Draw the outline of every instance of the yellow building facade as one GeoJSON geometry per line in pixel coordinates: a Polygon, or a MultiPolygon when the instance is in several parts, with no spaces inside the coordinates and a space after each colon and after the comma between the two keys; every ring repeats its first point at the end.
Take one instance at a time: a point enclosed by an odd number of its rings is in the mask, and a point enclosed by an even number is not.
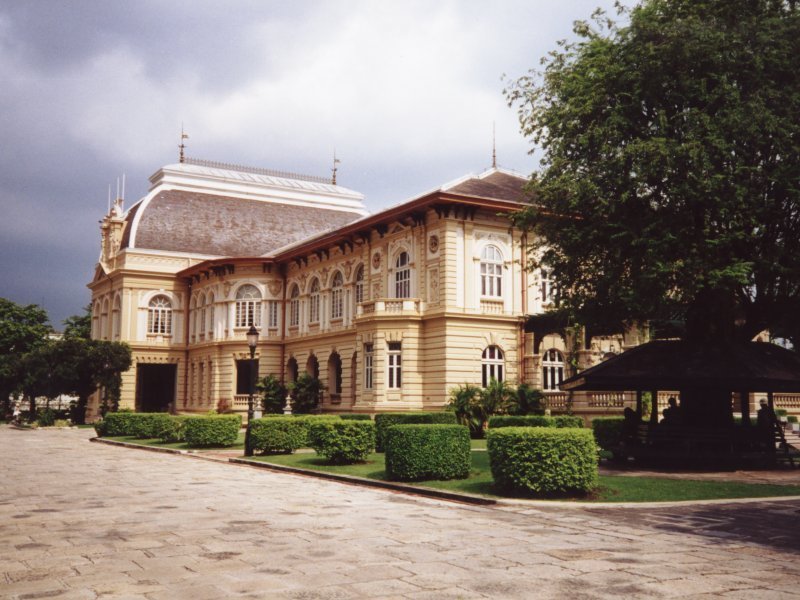
{"type": "MultiPolygon", "coordinates": [[[[363,195],[317,178],[191,160],[157,170],[149,194],[126,211],[119,200],[101,223],[101,254],[92,283],[92,337],[127,342],[132,347],[133,367],[123,375],[121,407],[145,411],[200,413],[212,410],[246,412],[251,365],[245,334],[252,324],[260,332],[256,355],[259,378],[272,373],[287,383],[304,371],[319,376],[326,386],[321,407],[324,412],[371,412],[442,409],[452,388],[465,383],[483,385],[492,377],[516,383],[524,381],[550,393],[554,405],[565,400],[557,385],[567,375],[567,340],[559,332],[526,333],[527,317],[544,312],[552,300],[553,283],[546,272],[529,269],[526,234],[512,227],[506,215],[523,204],[526,177],[496,168],[460,179],[371,216],[364,208],[363,195]]],[[[585,367],[634,342],[620,335],[594,339],[581,346],[580,360],[585,367]]],[[[97,397],[90,405],[90,415],[99,410],[97,397]]],[[[606,408],[617,413],[621,397],[606,408]]]]}

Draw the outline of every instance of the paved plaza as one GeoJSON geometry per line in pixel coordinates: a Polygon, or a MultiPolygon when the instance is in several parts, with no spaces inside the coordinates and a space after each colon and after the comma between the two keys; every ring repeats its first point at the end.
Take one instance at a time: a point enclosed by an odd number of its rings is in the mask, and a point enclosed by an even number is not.
{"type": "Polygon", "coordinates": [[[800,597],[800,500],[662,507],[550,506],[523,504],[477,507],[216,462],[88,443],[92,430],[18,431],[4,426],[0,428],[0,598],[199,600],[222,598],[330,599],[341,598],[665,598],[669,597],[766,599],[800,597]]]}

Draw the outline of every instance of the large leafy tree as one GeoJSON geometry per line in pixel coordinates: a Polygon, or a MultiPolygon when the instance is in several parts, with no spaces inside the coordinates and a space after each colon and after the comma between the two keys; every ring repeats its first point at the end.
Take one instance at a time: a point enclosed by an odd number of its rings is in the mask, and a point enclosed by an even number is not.
{"type": "Polygon", "coordinates": [[[0,413],[5,414],[9,412],[9,396],[16,391],[21,391],[24,373],[22,361],[23,356],[38,346],[44,345],[51,330],[46,311],[36,305],[20,305],[4,298],[0,298],[0,413]]]}
{"type": "Polygon", "coordinates": [[[618,26],[597,12],[593,23],[576,23],[577,41],[562,45],[545,60],[542,69],[512,83],[506,93],[511,104],[518,106],[523,132],[543,149],[542,169],[531,181],[536,203],[516,216],[517,223],[538,232],[537,258],[552,269],[561,284],[561,303],[585,323],[609,324],[678,316],[686,322],[686,338],[701,340],[748,340],[765,327],[800,344],[800,68],[800,10],[795,0],[646,0],[631,10],[621,11],[627,24],[618,26]]]}

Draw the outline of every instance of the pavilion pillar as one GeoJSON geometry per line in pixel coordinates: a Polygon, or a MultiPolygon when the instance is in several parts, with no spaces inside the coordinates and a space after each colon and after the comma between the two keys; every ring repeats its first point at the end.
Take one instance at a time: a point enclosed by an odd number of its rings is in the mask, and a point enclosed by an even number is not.
{"type": "Polygon", "coordinates": [[[643,413],[643,393],[641,390],[637,390],[636,395],[636,413],[640,421],[643,413]]]}
{"type": "Polygon", "coordinates": [[[658,424],[658,390],[652,390],[651,393],[652,398],[651,399],[652,405],[650,418],[650,422],[653,426],[658,424]]]}
{"type": "Polygon", "coordinates": [[[750,414],[750,393],[747,391],[740,391],[740,407],[743,427],[748,427],[751,425],[750,414]]]}

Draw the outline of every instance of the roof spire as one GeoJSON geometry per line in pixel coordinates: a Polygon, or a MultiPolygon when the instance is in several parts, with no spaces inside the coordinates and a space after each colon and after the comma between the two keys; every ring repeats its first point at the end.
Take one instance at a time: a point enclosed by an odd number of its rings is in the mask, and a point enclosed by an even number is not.
{"type": "Polygon", "coordinates": [[[333,159],[333,168],[331,169],[332,173],[332,182],[331,180],[332,185],[336,185],[337,183],[336,175],[338,170],[337,165],[341,162],[336,156],[336,151],[334,148],[333,159]]]}
{"type": "Polygon", "coordinates": [[[184,140],[189,138],[188,134],[184,133],[184,126],[182,121],[180,144],[179,147],[179,162],[184,164],[185,160],[185,147],[184,140]]]}
{"type": "Polygon", "coordinates": [[[492,168],[497,168],[496,149],[496,133],[495,129],[496,129],[495,123],[493,120],[493,136],[492,159],[492,168]]]}

